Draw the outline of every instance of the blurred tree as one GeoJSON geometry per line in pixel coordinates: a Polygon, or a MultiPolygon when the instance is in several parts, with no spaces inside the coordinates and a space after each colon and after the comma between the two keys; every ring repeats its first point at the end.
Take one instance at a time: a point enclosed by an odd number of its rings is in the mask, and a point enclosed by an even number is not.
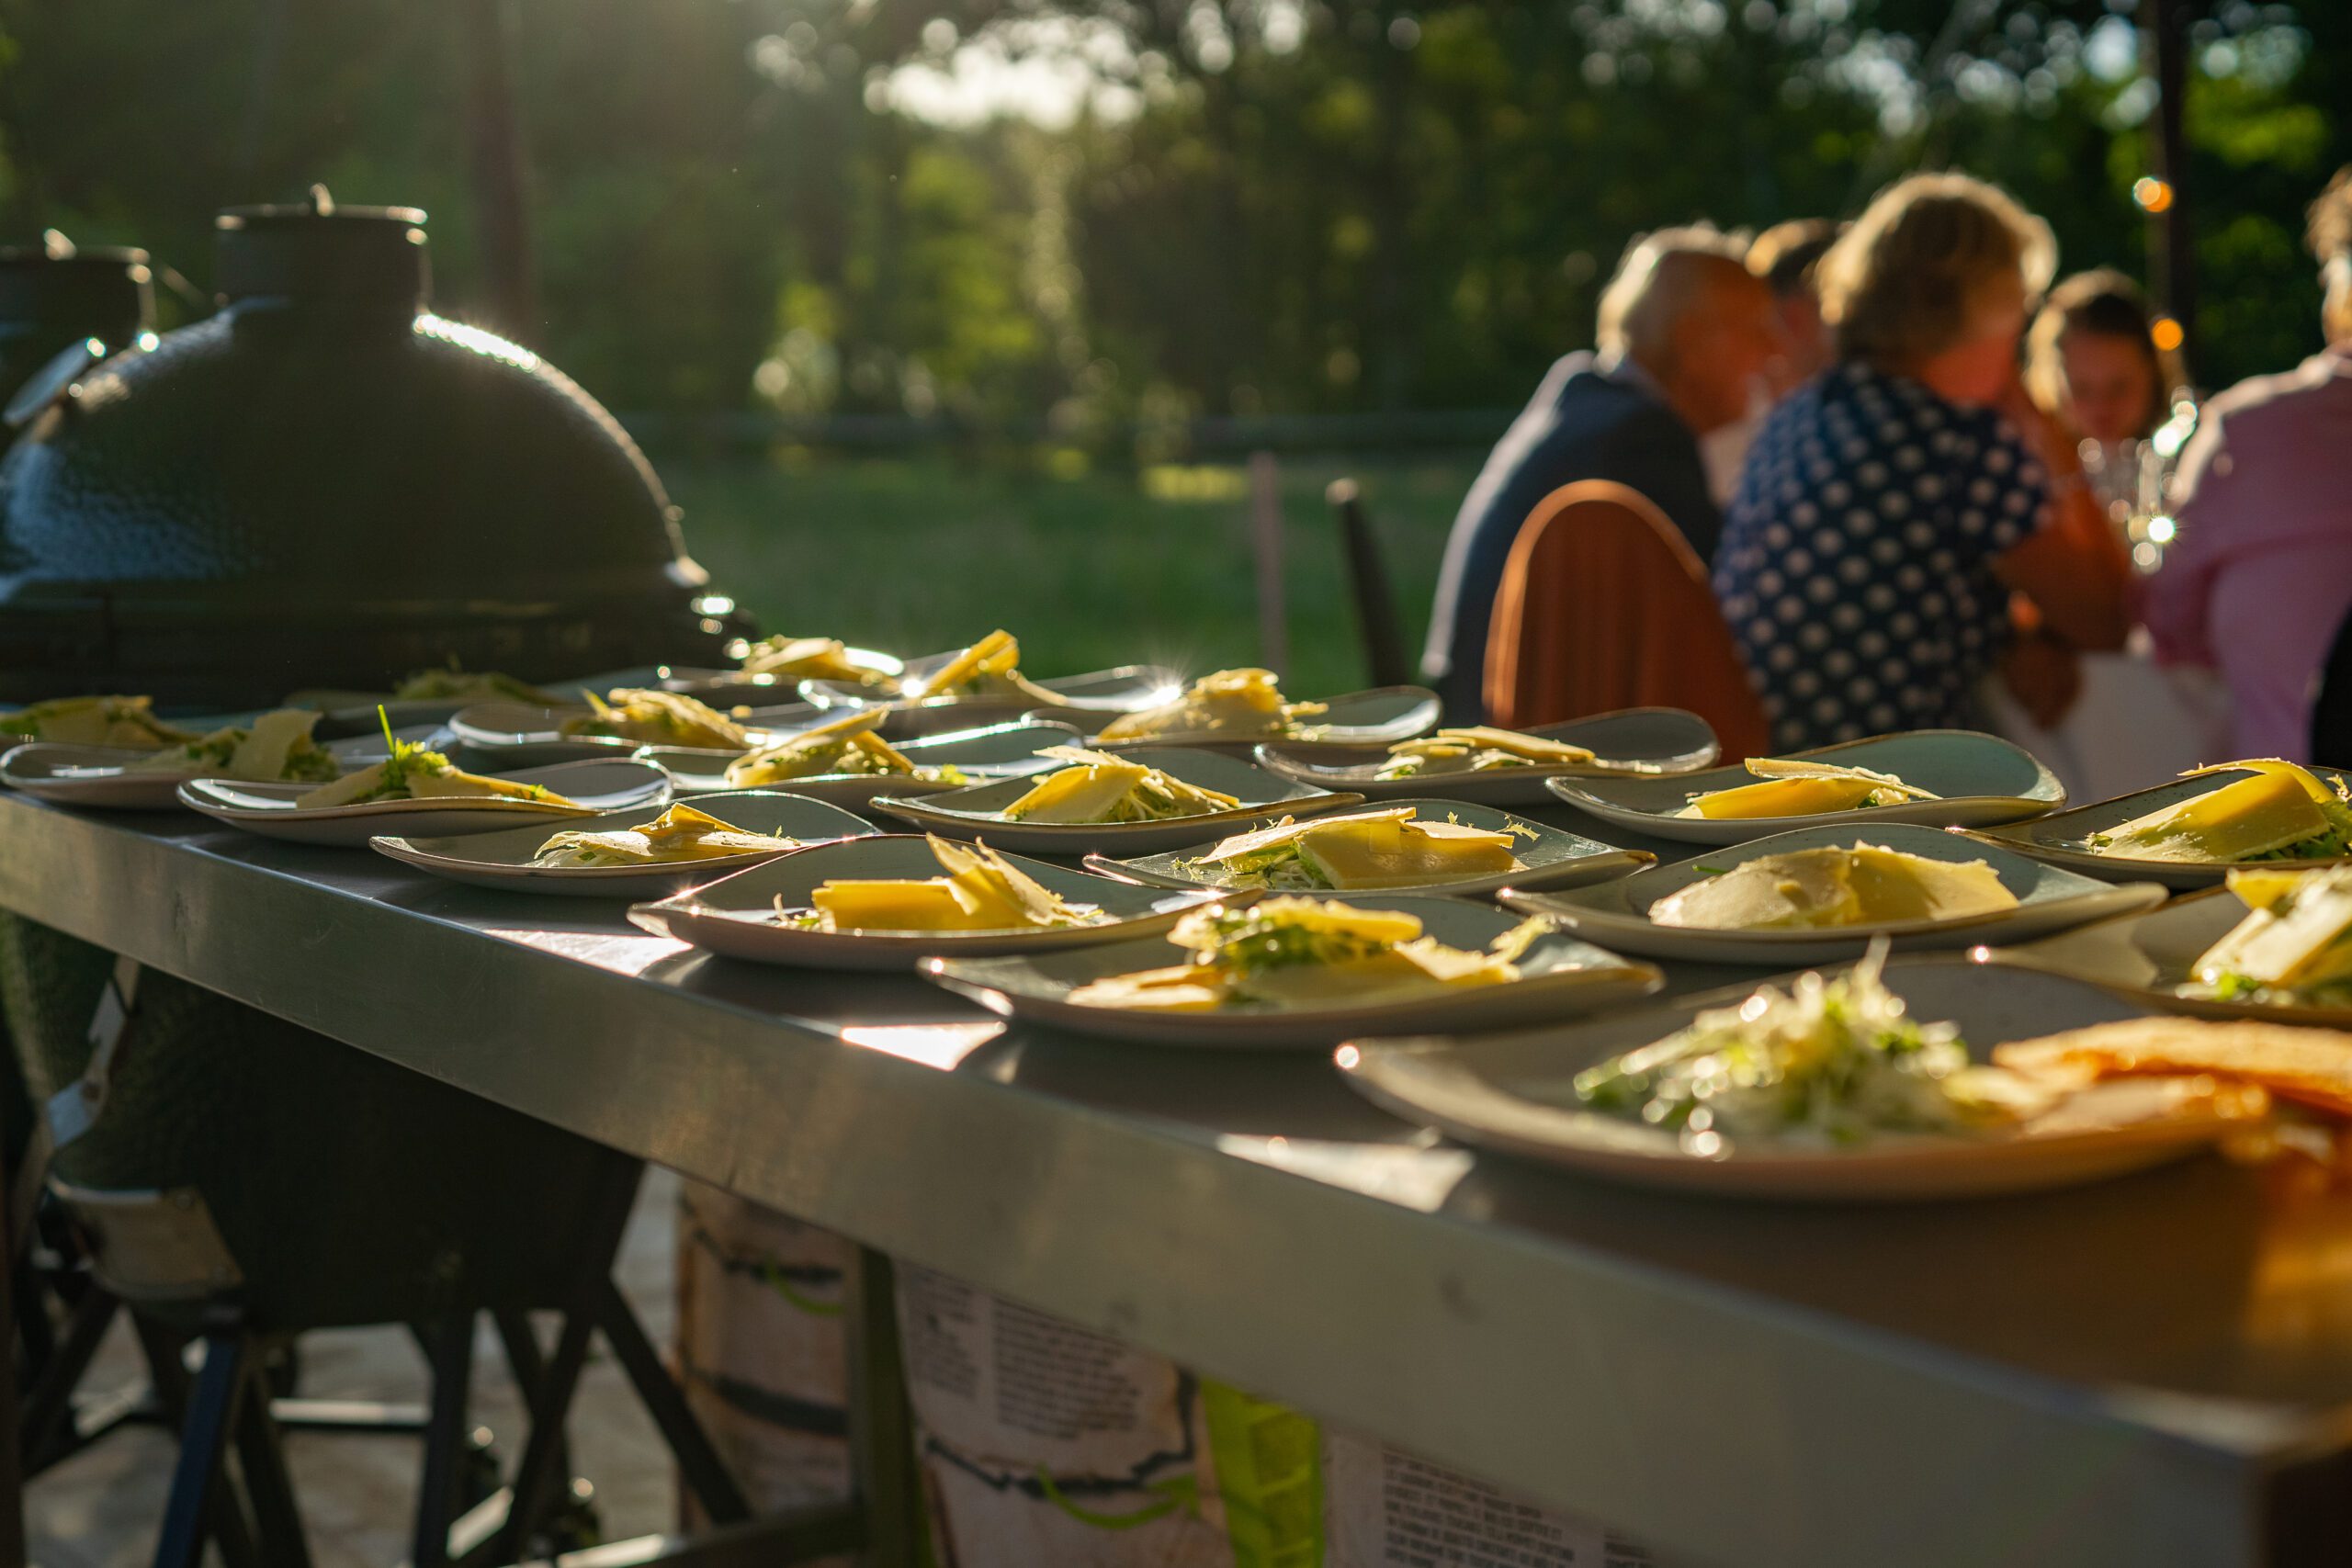
{"type": "MultiPolygon", "coordinates": [[[[1557,353],[1588,340],[1595,295],[1629,236],[1703,215],[1731,226],[1855,210],[1887,179],[1917,165],[1962,165],[2007,184],[2054,222],[2068,266],[2144,264],[2145,221],[2132,201],[2150,107],[2126,0],[508,0],[539,319],[518,330],[616,407],[909,413],[993,426],[1046,416],[1064,440],[1143,415],[1509,407],[1557,353]],[[915,89],[983,100],[950,113],[915,89]]],[[[469,39],[487,0],[0,0],[4,225],[146,244],[202,282],[218,206],[291,197],[322,178],[346,201],[407,201],[431,209],[440,302],[456,314],[505,310],[477,251],[482,184],[469,163],[469,39]]],[[[2298,248],[2301,204],[2352,151],[2352,5],[2198,0],[2186,106],[2204,302],[2201,368],[2212,382],[2290,362],[2313,344],[2315,290],[2298,248]]]]}

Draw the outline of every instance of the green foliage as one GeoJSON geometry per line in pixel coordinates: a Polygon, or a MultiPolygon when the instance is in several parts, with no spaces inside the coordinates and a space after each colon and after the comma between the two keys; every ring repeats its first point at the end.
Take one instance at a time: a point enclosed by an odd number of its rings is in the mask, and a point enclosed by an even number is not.
{"type": "MultiPolygon", "coordinates": [[[[473,0],[511,18],[513,86],[524,138],[539,317],[515,331],[621,409],[944,414],[989,427],[1041,417],[1080,443],[1141,417],[1158,433],[1193,414],[1508,407],[1557,353],[1586,341],[1597,292],[1628,237],[1702,215],[1732,226],[1856,210],[1877,186],[1916,165],[1962,165],[2005,183],[2054,221],[2068,265],[2144,266],[2145,226],[2127,193],[2145,166],[2143,90],[2092,69],[2086,41],[2123,27],[2102,0],[2009,0],[1958,13],[1942,0],[1582,1],[953,0],[473,0]],[[1113,98],[1069,127],[928,125],[894,107],[902,66],[947,63],[975,37],[1011,59],[1083,49],[1113,98]]],[[[6,0],[0,6],[0,215],[16,236],[51,223],[85,240],[140,242],[204,285],[212,210],[329,183],[345,201],[403,201],[430,208],[441,302],[462,316],[485,299],[469,11],[386,0],[115,0],[82,6],[6,0]]],[[[2352,5],[2196,6],[2188,189],[2202,252],[2200,371],[2215,383],[2292,361],[2315,343],[2310,268],[2295,253],[2301,205],[2352,149],[2352,5]]]]}

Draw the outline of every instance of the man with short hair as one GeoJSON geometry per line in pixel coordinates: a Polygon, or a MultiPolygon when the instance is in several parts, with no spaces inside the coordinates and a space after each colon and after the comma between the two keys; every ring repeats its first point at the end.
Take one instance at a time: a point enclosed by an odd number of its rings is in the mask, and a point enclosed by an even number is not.
{"type": "Polygon", "coordinates": [[[1455,517],[1443,559],[1422,671],[1443,697],[1449,721],[1474,721],[1483,716],[1483,680],[1489,625],[1507,558],[1521,525],[1546,494],[1578,480],[1605,479],[1625,484],[1658,505],[1704,562],[1713,555],[1722,517],[1710,493],[1697,438],[1742,419],[1749,408],[1750,388],[1781,347],[1771,293],[1745,265],[1743,242],[1703,225],[1658,231],[1634,241],[1599,301],[1596,353],[1573,353],[1557,361],[1487,462],[1455,517]]]}
{"type": "Polygon", "coordinates": [[[2147,585],[2143,613],[2160,660],[2217,667],[2233,698],[2233,750],[2240,756],[2339,762],[2346,758],[2312,758],[2312,691],[2338,629],[2352,612],[2352,488],[2346,483],[2345,452],[2352,446],[2352,164],[2338,172],[2311,209],[2308,239],[2322,271],[2324,349],[2290,371],[2250,378],[2207,401],[2181,465],[2177,537],[2147,585]]]}
{"type": "Polygon", "coordinates": [[[1745,257],[1748,269],[1770,288],[1783,333],[1785,346],[1770,370],[1774,395],[1784,394],[1826,367],[1834,357],[1834,339],[1821,314],[1815,268],[1842,231],[1842,225],[1827,219],[1795,219],[1775,224],[1755,238],[1745,257]]]}

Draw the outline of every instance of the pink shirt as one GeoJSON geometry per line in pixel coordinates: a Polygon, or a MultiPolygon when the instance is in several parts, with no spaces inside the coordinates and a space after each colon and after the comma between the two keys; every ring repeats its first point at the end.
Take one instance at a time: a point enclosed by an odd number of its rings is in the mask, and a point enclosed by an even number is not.
{"type": "Polygon", "coordinates": [[[2183,461],[2178,537],[2146,586],[2144,616],[2160,660],[2217,667],[2233,696],[2236,755],[2307,761],[2314,681],[2352,604],[2352,347],[2339,344],[2286,373],[2250,379],[2211,400],[2183,461]]]}

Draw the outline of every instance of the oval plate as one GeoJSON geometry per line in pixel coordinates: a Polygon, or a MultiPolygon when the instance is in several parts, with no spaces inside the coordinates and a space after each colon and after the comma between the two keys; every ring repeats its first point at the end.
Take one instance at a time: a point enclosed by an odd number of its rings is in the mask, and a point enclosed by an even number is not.
{"type": "MultiPolygon", "coordinates": [[[[121,749],[35,741],[16,747],[0,756],[0,783],[51,803],[85,808],[167,810],[180,809],[179,787],[184,784],[207,775],[198,768],[178,771],[132,771],[124,765],[154,753],[121,749]]],[[[346,773],[385,760],[386,750],[381,734],[353,737],[324,743],[346,773]]],[[[436,726],[415,726],[395,733],[397,739],[429,746],[440,732],[436,726]]]]}
{"type": "MultiPolygon", "coordinates": [[[[930,960],[922,971],[938,984],[1012,1018],[1102,1036],[1195,1046],[1320,1050],[1366,1030],[1494,1029],[1596,1010],[1656,991],[1664,978],[1656,967],[1631,962],[1555,931],[1539,937],[1518,961],[1520,979],[1489,986],[1444,988],[1427,996],[1313,1007],[1243,1006],[1200,1012],[1160,1012],[1077,1004],[1068,998],[1080,987],[1101,977],[1175,964],[1184,953],[1165,941],[1137,941],[1051,956],[930,960]]],[[[1425,933],[1450,946],[1478,951],[1521,922],[1519,918],[1469,901],[1406,894],[1326,895],[1359,908],[1405,911],[1420,919],[1425,933]]]]}
{"type": "Polygon", "coordinates": [[[780,897],[787,908],[807,908],[815,886],[830,879],[922,879],[944,874],[925,839],[910,834],[859,838],[795,852],[674,897],[633,907],[628,916],[639,927],[733,958],[813,968],[905,970],[929,953],[993,954],[1096,945],[1163,933],[1188,909],[1215,900],[1213,896],[1145,888],[1017,856],[1005,857],[1023,872],[1066,899],[1096,905],[1116,918],[1104,925],[986,932],[832,932],[786,928],[770,918],[780,897]]]}
{"type": "MultiPolygon", "coordinates": [[[[493,796],[384,800],[311,809],[297,808],[293,802],[316,785],[248,783],[201,778],[180,786],[180,802],[215,819],[266,836],[292,841],[358,848],[387,829],[399,829],[408,837],[450,836],[492,830],[528,821],[558,824],[583,820],[585,817],[526,801],[493,796]]],[[[650,764],[621,758],[532,768],[504,776],[514,782],[542,785],[599,812],[657,808],[671,798],[669,775],[650,764]]]]}
{"type": "Polygon", "coordinates": [[[1744,766],[1720,768],[1672,779],[1585,780],[1563,777],[1549,784],[1550,794],[1613,825],[1655,837],[1711,844],[1729,844],[1810,827],[1852,824],[1863,831],[1882,822],[1905,822],[1938,827],[1984,827],[2040,816],[2064,807],[2066,791],[2047,767],[2024,750],[1999,737],[1967,730],[1923,730],[1862,739],[1790,754],[1792,759],[1871,769],[1943,797],[1890,807],[1764,818],[1711,818],[1680,815],[1690,795],[1760,782],[1744,766]]]}
{"type": "MultiPolygon", "coordinates": [[[[2101,854],[2082,846],[2088,836],[2255,774],[2244,770],[2235,770],[2177,781],[2029,821],[1975,832],[1984,841],[2109,881],[2152,881],[2174,889],[2192,889],[2220,885],[2232,866],[2229,863],[2176,863],[2101,854]]],[[[2340,859],[2259,863],[2289,869],[2305,869],[2352,863],[2340,859]]],[[[2310,770],[2324,778],[2352,771],[2314,765],[2310,770]]]]}
{"type": "MultiPolygon", "coordinates": [[[[1027,776],[1066,764],[1035,754],[1048,746],[1078,744],[1079,733],[1069,725],[1054,723],[1015,723],[949,733],[898,743],[896,748],[919,765],[951,765],[969,775],[964,784],[915,779],[901,775],[839,774],[810,776],[759,787],[782,789],[854,809],[865,809],[877,794],[910,796],[960,788],[972,782],[1027,776]]],[[[681,794],[695,794],[735,788],[725,782],[725,767],[736,759],[729,754],[682,748],[643,747],[632,754],[668,770],[681,794]]]]}
{"type": "Polygon", "coordinates": [[[741,830],[798,840],[790,848],[663,864],[585,867],[539,867],[530,863],[549,835],[565,830],[610,831],[640,826],[654,819],[662,807],[648,806],[586,818],[450,837],[374,836],[368,841],[379,854],[453,881],[505,891],[639,899],[662,897],[685,886],[707,882],[811,845],[876,833],[875,828],[849,812],[817,800],[778,791],[749,790],[698,797],[694,806],[741,830]]]}
{"type": "Polygon", "coordinates": [[[1299,722],[1300,734],[1273,738],[1263,732],[1242,734],[1216,730],[1180,731],[1127,740],[1103,741],[1098,733],[1087,744],[1111,752],[1178,746],[1218,750],[1246,758],[1271,741],[1299,757],[1353,759],[1357,753],[1416,738],[1435,728],[1442,710],[1436,693],[1419,686],[1404,685],[1370,689],[1326,699],[1323,712],[1299,722]]]}
{"type": "Polygon", "coordinates": [[[2213,887],[2178,897],[2155,909],[2128,912],[2010,951],[2007,959],[2075,977],[2155,1009],[2195,1016],[2352,1030],[2352,1006],[2300,1006],[2181,996],[2176,988],[2191,979],[2196,960],[2247,915],[2248,908],[2227,887],[2213,887]]]}
{"type": "MultiPolygon", "coordinates": [[[[647,743],[621,737],[569,736],[560,732],[563,722],[590,716],[593,710],[583,705],[549,708],[504,702],[468,706],[447,722],[452,737],[492,771],[531,765],[628,756],[646,748],[647,743]]],[[[820,721],[821,716],[805,704],[795,703],[728,713],[752,732],[780,740],[820,721]]],[[[736,751],[671,747],[663,750],[720,760],[720,766],[742,753],[736,751]]]]}
{"type": "MultiPolygon", "coordinates": [[[[1033,682],[1060,699],[1055,705],[1042,706],[1034,696],[1018,693],[1003,695],[917,699],[878,697],[866,688],[808,680],[797,688],[803,700],[820,709],[880,707],[887,711],[882,734],[892,740],[1015,720],[1025,716],[1072,724],[1083,730],[1095,729],[1111,716],[1149,708],[1171,700],[1183,690],[1184,679],[1174,671],[1160,665],[1138,664],[1033,682]]],[[[908,660],[906,678],[917,681],[944,665],[961,650],[908,660]]]]}
{"type": "MultiPolygon", "coordinates": [[[[1845,1149],[1753,1142],[1709,1158],[1685,1153],[1675,1134],[1580,1110],[1570,1087],[1576,1074],[1606,1059],[1673,1034],[1702,1010],[1735,1005],[1756,988],[1750,985],[1568,1027],[1471,1039],[1355,1040],[1337,1054],[1347,1082],[1383,1109],[1468,1144],[1614,1180],[1724,1198],[1873,1202],[1972,1198],[2049,1190],[2116,1176],[2187,1156],[2245,1127],[2244,1122],[2188,1116],[2083,1131],[1972,1138],[1889,1134],[1845,1149]]],[[[2145,1013],[2080,981],[2000,964],[1930,958],[1893,961],[1885,977],[1917,1019],[1955,1021],[1980,1060],[1996,1044],[2145,1013]]]]}
{"type": "Polygon", "coordinates": [[[1293,781],[1326,788],[1355,791],[1374,801],[1423,795],[1442,787],[1451,798],[1494,806],[1550,804],[1545,781],[1556,777],[1679,775],[1707,767],[1720,753],[1719,740],[1704,719],[1684,710],[1655,707],[1623,710],[1534,728],[1522,733],[1579,745],[1597,753],[1594,763],[1577,766],[1532,765],[1476,772],[1443,772],[1385,780],[1375,776],[1388,755],[1386,748],[1337,750],[1284,740],[1260,743],[1252,753],[1259,764],[1293,781]]]}
{"type": "MultiPolygon", "coordinates": [[[[1453,800],[1422,799],[1379,802],[1382,808],[1409,806],[1417,808],[1417,819],[1455,822],[1490,831],[1515,831],[1521,846],[1516,852],[1521,868],[1480,877],[1383,892],[1467,897],[1491,894],[1506,886],[1562,888],[1623,875],[1655,863],[1655,856],[1646,852],[1622,849],[1563,829],[1487,807],[1453,800]]],[[[1164,886],[1219,886],[1186,863],[1214,851],[1219,840],[1193,842],[1175,852],[1130,860],[1113,860],[1090,854],[1086,863],[1101,873],[1164,886]]],[[[1337,897],[1317,889],[1291,890],[1310,897],[1337,897]]]]}
{"type": "Polygon", "coordinates": [[[871,802],[876,810],[954,839],[983,837],[994,847],[1067,856],[1121,850],[1137,855],[1186,844],[1222,828],[1233,832],[1283,817],[1316,815],[1361,803],[1361,796],[1310,790],[1222,753],[1192,748],[1128,750],[1126,758],[1189,783],[1237,797],[1242,805],[1227,810],[1148,822],[1096,824],[1032,823],[1006,820],[998,812],[1033,787],[1032,779],[1005,780],[944,791],[918,800],[879,795],[871,802]]]}
{"type": "Polygon", "coordinates": [[[1645,956],[1687,961],[1773,966],[1848,961],[1860,957],[1873,935],[1886,935],[1898,951],[2017,942],[2163,901],[2163,890],[2148,883],[2110,886],[1955,832],[1900,823],[1874,823],[1862,829],[1843,822],[1837,827],[1803,829],[1713,851],[1690,860],[1655,867],[1618,881],[1563,893],[1532,893],[1514,886],[1498,895],[1509,907],[1552,917],[1594,941],[1645,956]],[[1813,848],[1850,845],[1858,840],[1930,859],[1960,863],[1986,861],[2020,904],[2014,909],[1954,920],[1894,922],[1822,930],[1721,931],[1657,925],[1646,913],[1656,904],[1686,886],[1761,856],[1813,848]]]}

